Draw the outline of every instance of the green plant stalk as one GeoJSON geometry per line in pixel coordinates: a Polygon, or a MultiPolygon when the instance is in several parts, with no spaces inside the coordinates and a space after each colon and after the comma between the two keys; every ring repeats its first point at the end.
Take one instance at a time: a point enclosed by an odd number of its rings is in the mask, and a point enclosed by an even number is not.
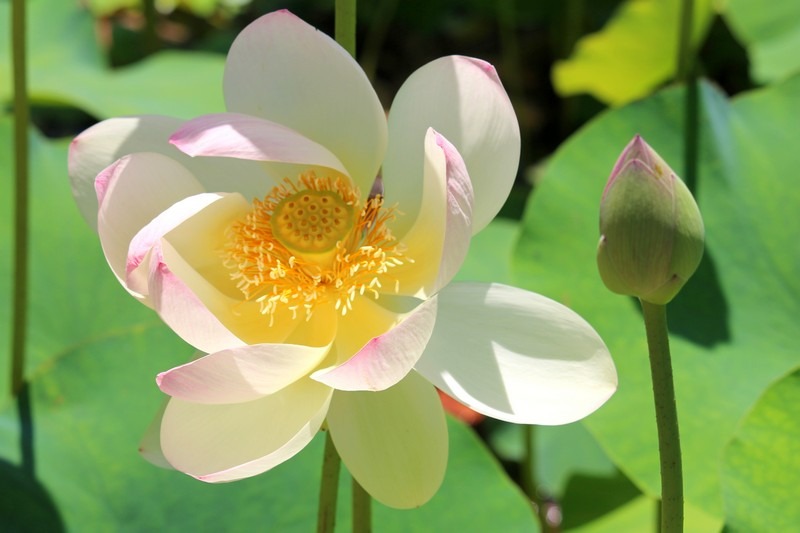
{"type": "Polygon", "coordinates": [[[356,0],[335,0],[335,39],[349,54],[355,58],[356,52],[356,0]]]}
{"type": "Polygon", "coordinates": [[[536,456],[536,426],[532,425],[522,426],[523,436],[523,457],[521,467],[522,472],[520,477],[522,488],[532,505],[539,519],[542,533],[546,533],[553,530],[546,518],[547,509],[538,488],[538,474],[536,456]]]}
{"type": "Polygon", "coordinates": [[[371,533],[371,497],[353,477],[352,484],[352,529],[353,533],[371,533]]]}
{"type": "Polygon", "coordinates": [[[684,84],[686,88],[684,130],[684,166],[683,179],[690,191],[694,194],[696,190],[699,146],[699,105],[696,63],[692,37],[694,21],[694,0],[682,0],[679,34],[676,80],[684,84]]]}
{"type": "Polygon", "coordinates": [[[14,0],[12,6],[12,29],[11,33],[12,49],[14,100],[15,192],[14,205],[14,266],[11,356],[11,391],[15,398],[24,386],[25,349],[28,303],[27,295],[28,277],[28,230],[29,208],[28,179],[29,148],[28,128],[30,113],[27,95],[26,36],[25,0],[14,0]]]}
{"type": "Polygon", "coordinates": [[[336,512],[338,492],[338,484],[341,461],[331,438],[329,430],[327,431],[325,443],[319,501],[317,529],[317,533],[333,533],[335,530],[336,512]]]}
{"type": "Polygon", "coordinates": [[[148,56],[159,50],[159,42],[157,28],[158,13],[155,4],[155,0],[143,0],[143,12],[145,23],[143,33],[145,50],[148,56]]]}
{"type": "Polygon", "coordinates": [[[661,481],[661,533],[677,533],[683,531],[683,519],[684,515],[683,500],[682,463],[678,422],[669,345],[666,314],[666,306],[641,301],[649,351],[659,445],[661,481]]]}

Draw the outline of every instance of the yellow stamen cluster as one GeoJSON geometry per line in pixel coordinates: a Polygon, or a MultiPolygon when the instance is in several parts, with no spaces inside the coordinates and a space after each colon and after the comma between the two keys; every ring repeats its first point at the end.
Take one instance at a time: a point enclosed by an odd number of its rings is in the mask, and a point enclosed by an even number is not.
{"type": "Polygon", "coordinates": [[[377,299],[385,281],[393,281],[395,293],[399,289],[397,280],[392,280],[389,270],[407,261],[387,226],[395,215],[394,208],[384,208],[381,196],[370,197],[362,203],[358,190],[342,179],[318,178],[312,171],[301,175],[296,183],[287,178],[262,200],[254,199],[252,211],[226,230],[226,246],[222,251],[224,266],[231,270],[231,277],[247,299],[259,302],[262,313],[270,316],[270,325],[278,308],[286,308],[296,316],[299,310],[308,319],[317,303],[335,301],[335,309],[344,315],[351,309],[356,296],[368,293],[377,299]]]}

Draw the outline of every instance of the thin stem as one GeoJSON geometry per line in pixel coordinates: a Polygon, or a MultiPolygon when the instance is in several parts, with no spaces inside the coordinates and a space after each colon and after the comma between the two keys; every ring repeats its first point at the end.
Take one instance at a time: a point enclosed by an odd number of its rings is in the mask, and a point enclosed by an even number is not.
{"type": "Polygon", "coordinates": [[[670,355],[665,304],[664,306],[641,301],[643,312],[650,358],[659,446],[661,478],[661,533],[677,533],[683,531],[683,491],[680,440],[670,355]]]}
{"type": "Polygon", "coordinates": [[[356,51],[356,0],[335,0],[335,39],[351,56],[355,57],[356,51]]]}
{"type": "Polygon", "coordinates": [[[341,461],[328,431],[326,435],[320,491],[319,501],[317,533],[332,533],[335,529],[336,512],[338,492],[338,483],[341,461]]]}
{"type": "Polygon", "coordinates": [[[523,452],[521,480],[522,487],[528,498],[534,510],[539,518],[542,532],[547,532],[552,530],[547,520],[547,508],[538,489],[537,477],[536,443],[536,427],[532,425],[522,426],[523,436],[523,452]]]}
{"type": "Polygon", "coordinates": [[[376,7],[375,13],[370,23],[364,42],[361,53],[361,57],[359,62],[370,80],[374,80],[376,75],[377,65],[396,10],[400,0],[381,0],[376,7]]]}
{"type": "Polygon", "coordinates": [[[534,505],[538,506],[539,502],[536,488],[535,459],[535,427],[531,425],[522,426],[523,436],[523,454],[521,479],[522,487],[529,499],[534,505]]]}
{"type": "Polygon", "coordinates": [[[143,0],[144,30],[143,34],[144,38],[144,44],[145,52],[149,55],[155,53],[159,48],[159,42],[157,30],[157,25],[158,13],[155,4],[155,0],[143,0]]]}
{"type": "Polygon", "coordinates": [[[677,68],[676,79],[682,82],[687,81],[691,70],[694,57],[692,42],[694,6],[694,0],[682,0],[679,29],[677,68]]]}
{"type": "Polygon", "coordinates": [[[15,189],[14,275],[11,352],[11,392],[16,397],[23,387],[25,360],[25,335],[27,327],[28,227],[29,211],[28,188],[29,159],[28,128],[30,111],[27,94],[26,33],[25,0],[13,0],[12,38],[14,101],[15,189]]]}
{"type": "Polygon", "coordinates": [[[696,189],[699,146],[699,105],[695,53],[692,41],[694,10],[694,0],[682,0],[681,9],[676,80],[685,84],[686,88],[684,132],[684,168],[683,179],[690,191],[694,193],[696,189]]]}
{"type": "Polygon", "coordinates": [[[353,522],[352,529],[353,533],[370,533],[372,529],[371,526],[371,497],[353,477],[352,484],[352,514],[353,522]]]}

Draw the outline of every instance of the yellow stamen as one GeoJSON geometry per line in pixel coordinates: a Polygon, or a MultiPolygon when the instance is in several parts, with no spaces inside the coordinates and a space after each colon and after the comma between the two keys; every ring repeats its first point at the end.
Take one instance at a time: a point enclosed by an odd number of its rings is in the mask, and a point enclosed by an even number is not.
{"type": "Polygon", "coordinates": [[[250,213],[226,230],[226,247],[222,250],[223,264],[231,271],[231,276],[247,300],[258,301],[262,314],[269,315],[271,324],[277,309],[286,308],[296,317],[299,310],[309,320],[316,304],[333,300],[335,309],[345,316],[350,309],[356,296],[368,294],[377,299],[383,286],[381,280],[389,280],[396,293],[399,289],[399,281],[391,277],[389,270],[408,261],[386,225],[396,216],[393,208],[384,208],[382,195],[372,196],[362,203],[358,190],[342,179],[319,178],[312,172],[301,174],[296,184],[287,178],[282,185],[276,187],[262,200],[255,199],[250,213]]]}

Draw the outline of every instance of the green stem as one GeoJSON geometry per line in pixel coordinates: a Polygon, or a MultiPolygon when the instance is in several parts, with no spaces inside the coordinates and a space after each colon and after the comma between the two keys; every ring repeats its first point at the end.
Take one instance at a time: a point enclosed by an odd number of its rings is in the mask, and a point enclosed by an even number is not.
{"type": "Polygon", "coordinates": [[[661,478],[661,533],[675,533],[683,531],[683,491],[680,440],[670,355],[665,304],[664,306],[641,301],[643,312],[650,358],[659,446],[661,478]]]}
{"type": "Polygon", "coordinates": [[[676,79],[681,82],[687,81],[691,70],[694,57],[692,43],[694,4],[694,0],[682,0],[680,17],[678,47],[678,53],[676,79]]]}
{"type": "Polygon", "coordinates": [[[355,57],[356,51],[356,0],[335,0],[335,39],[351,56],[355,57]]]}
{"type": "Polygon", "coordinates": [[[11,355],[11,392],[16,397],[23,388],[25,360],[25,335],[27,327],[28,227],[29,211],[28,188],[29,159],[28,130],[30,112],[27,94],[26,36],[25,0],[13,0],[12,41],[14,92],[15,198],[14,241],[14,268],[11,355]]]}
{"type": "Polygon", "coordinates": [[[150,55],[156,52],[159,48],[159,41],[157,27],[158,13],[155,6],[155,0],[143,0],[143,12],[145,24],[143,33],[144,41],[145,54],[150,55]]]}
{"type": "Polygon", "coordinates": [[[536,475],[534,471],[535,467],[535,429],[533,425],[522,426],[523,436],[523,452],[521,481],[522,487],[531,502],[535,505],[539,504],[535,481],[536,475]]]}
{"type": "Polygon", "coordinates": [[[696,189],[699,146],[699,107],[696,64],[694,48],[692,44],[694,9],[694,0],[682,0],[681,11],[676,80],[685,84],[686,88],[684,132],[684,168],[683,179],[690,191],[694,193],[696,189]]]}
{"type": "Polygon", "coordinates": [[[327,431],[325,444],[319,501],[317,533],[332,533],[335,529],[336,512],[338,492],[338,483],[341,461],[329,433],[331,432],[327,431]]]}
{"type": "Polygon", "coordinates": [[[535,447],[536,435],[536,427],[532,425],[522,426],[523,436],[523,452],[521,480],[522,487],[539,518],[542,532],[547,532],[551,530],[546,517],[546,507],[538,490],[537,478],[536,445],[535,447]]]}
{"type": "Polygon", "coordinates": [[[353,522],[352,529],[353,533],[371,533],[371,497],[353,477],[352,484],[352,514],[353,522]]]}

